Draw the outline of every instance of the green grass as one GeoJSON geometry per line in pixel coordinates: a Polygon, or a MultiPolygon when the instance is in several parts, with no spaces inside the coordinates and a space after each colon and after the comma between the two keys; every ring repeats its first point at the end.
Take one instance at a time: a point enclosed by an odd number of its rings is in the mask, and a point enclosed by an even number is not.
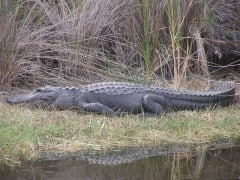
{"type": "Polygon", "coordinates": [[[57,152],[69,153],[78,151],[87,152],[107,150],[129,146],[151,147],[172,144],[199,144],[219,141],[222,139],[232,141],[240,138],[240,110],[236,107],[218,108],[213,110],[174,112],[168,113],[160,117],[145,118],[134,115],[112,118],[101,115],[97,115],[67,111],[49,111],[37,110],[21,107],[15,107],[3,104],[0,104],[0,162],[18,163],[22,159],[34,159],[40,151],[57,152]]]}
{"type": "Polygon", "coordinates": [[[149,79],[151,75],[150,70],[151,60],[150,37],[149,26],[150,28],[149,20],[150,2],[148,0],[144,0],[143,2],[142,0],[142,5],[143,23],[143,53],[145,64],[147,75],[147,79],[149,79]]]}

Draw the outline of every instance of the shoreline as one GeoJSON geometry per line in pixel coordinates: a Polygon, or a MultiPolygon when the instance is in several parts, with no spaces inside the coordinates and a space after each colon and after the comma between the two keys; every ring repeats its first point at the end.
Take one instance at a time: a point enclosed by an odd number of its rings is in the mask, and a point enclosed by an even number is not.
{"type": "Polygon", "coordinates": [[[114,148],[121,149],[125,147],[139,147],[144,149],[167,146],[173,144],[180,146],[186,144],[191,147],[191,144],[201,145],[218,142],[224,140],[224,142],[233,144],[238,143],[240,136],[240,112],[238,107],[234,106],[196,111],[184,111],[167,113],[162,116],[151,117],[147,118],[134,115],[119,117],[109,117],[82,112],[68,111],[49,111],[18,106],[10,106],[4,103],[0,103],[0,160],[1,163],[12,164],[17,164],[24,160],[38,160],[40,152],[55,152],[65,154],[69,154],[77,152],[98,154],[104,152],[111,152],[114,148]]]}

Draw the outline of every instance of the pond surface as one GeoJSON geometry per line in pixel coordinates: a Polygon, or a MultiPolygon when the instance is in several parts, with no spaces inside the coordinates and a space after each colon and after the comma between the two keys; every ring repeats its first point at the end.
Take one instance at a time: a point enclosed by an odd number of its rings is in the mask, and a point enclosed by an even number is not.
{"type": "Polygon", "coordinates": [[[170,155],[154,156],[134,161],[130,163],[126,163],[115,165],[104,165],[92,164],[85,161],[77,160],[46,160],[33,163],[26,163],[24,164],[16,170],[6,170],[1,169],[0,174],[0,180],[36,180],[40,179],[53,180],[68,180],[73,179],[90,180],[94,179],[105,180],[136,180],[154,180],[183,179],[225,180],[234,180],[240,179],[240,146],[236,147],[215,149],[204,148],[198,151],[192,152],[185,152],[175,153],[170,155]]]}

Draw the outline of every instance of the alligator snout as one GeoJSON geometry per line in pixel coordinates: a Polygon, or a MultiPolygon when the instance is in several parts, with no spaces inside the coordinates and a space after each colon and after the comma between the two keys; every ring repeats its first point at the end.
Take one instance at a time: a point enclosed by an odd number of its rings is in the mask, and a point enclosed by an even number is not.
{"type": "Polygon", "coordinates": [[[9,104],[19,104],[25,102],[25,101],[23,96],[11,96],[7,98],[6,97],[6,102],[9,104]]]}
{"type": "Polygon", "coordinates": [[[35,95],[31,93],[27,94],[19,95],[14,95],[7,98],[6,101],[8,104],[16,104],[25,103],[29,103],[33,101],[35,99],[37,99],[36,95],[35,95]]]}

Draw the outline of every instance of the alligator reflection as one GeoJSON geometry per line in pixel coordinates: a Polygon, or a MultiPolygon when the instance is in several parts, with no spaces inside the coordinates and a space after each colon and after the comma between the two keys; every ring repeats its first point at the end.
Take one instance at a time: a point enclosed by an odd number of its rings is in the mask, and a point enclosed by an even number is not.
{"type": "Polygon", "coordinates": [[[90,164],[86,162],[74,160],[54,161],[45,161],[37,162],[31,165],[27,164],[24,165],[16,171],[12,172],[10,171],[0,172],[0,179],[22,179],[26,180],[39,179],[60,180],[67,179],[98,179],[102,180],[123,179],[123,180],[127,179],[131,180],[138,179],[145,179],[149,180],[154,179],[162,180],[173,179],[240,179],[240,147],[235,147],[233,148],[226,148],[214,150],[209,150],[203,149],[197,153],[190,152],[186,153],[176,153],[173,155],[150,157],[127,164],[113,165],[102,165],[90,164]]]}

